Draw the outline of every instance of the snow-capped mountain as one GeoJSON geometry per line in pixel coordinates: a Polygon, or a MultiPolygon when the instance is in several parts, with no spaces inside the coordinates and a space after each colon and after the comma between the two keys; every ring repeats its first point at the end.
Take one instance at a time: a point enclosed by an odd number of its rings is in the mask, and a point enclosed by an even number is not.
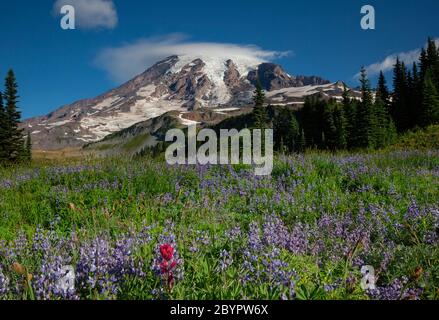
{"type": "MultiPolygon", "coordinates": [[[[280,65],[251,61],[244,58],[224,59],[208,57],[180,56],[172,56],[157,63],[141,74],[119,87],[93,99],[85,99],[63,107],[45,116],[29,119],[23,123],[23,128],[31,133],[34,147],[38,149],[58,149],[81,146],[87,143],[101,140],[108,135],[129,127],[139,122],[158,117],[170,111],[191,111],[203,108],[225,109],[242,107],[250,104],[255,85],[258,79],[267,92],[267,102],[274,104],[301,104],[306,96],[316,94],[340,97],[344,86],[340,83],[332,84],[320,77],[292,76],[284,71],[280,65]]],[[[182,115],[181,122],[187,122],[182,115]]]]}

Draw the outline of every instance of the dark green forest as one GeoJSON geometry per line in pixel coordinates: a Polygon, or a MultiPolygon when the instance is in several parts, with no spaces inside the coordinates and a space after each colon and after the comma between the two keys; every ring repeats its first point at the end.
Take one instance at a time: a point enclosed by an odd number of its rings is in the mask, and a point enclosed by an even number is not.
{"type": "MultiPolygon", "coordinates": [[[[276,150],[287,152],[300,152],[308,148],[332,150],[378,149],[394,143],[398,135],[414,129],[427,127],[439,123],[439,51],[434,41],[429,39],[427,49],[422,49],[419,61],[411,66],[407,66],[398,59],[393,69],[393,91],[389,90],[384,74],[381,71],[375,91],[371,86],[364,68],[362,68],[360,78],[361,100],[352,98],[351,91],[345,87],[342,103],[335,100],[326,100],[318,96],[308,97],[305,102],[304,107],[299,110],[292,110],[286,107],[266,108],[266,113],[271,116],[271,124],[274,130],[275,144],[276,150]]],[[[255,99],[255,106],[253,126],[261,127],[261,119],[264,119],[258,106],[260,98],[255,99]]],[[[255,97],[260,96],[260,88],[256,90],[255,97]]]]}

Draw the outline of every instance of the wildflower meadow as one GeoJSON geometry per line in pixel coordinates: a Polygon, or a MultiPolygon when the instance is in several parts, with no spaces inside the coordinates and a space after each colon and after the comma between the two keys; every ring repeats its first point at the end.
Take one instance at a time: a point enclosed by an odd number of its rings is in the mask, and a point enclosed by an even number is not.
{"type": "Polygon", "coordinates": [[[71,160],[67,163],[36,163],[32,165],[1,169],[0,177],[0,299],[58,300],[141,299],[251,299],[284,300],[367,299],[388,300],[439,299],[439,155],[437,151],[384,151],[360,154],[311,152],[302,155],[276,156],[272,176],[256,176],[250,166],[169,166],[163,160],[144,157],[71,160]],[[364,287],[365,266],[373,268],[374,276],[372,285],[364,287]]]}

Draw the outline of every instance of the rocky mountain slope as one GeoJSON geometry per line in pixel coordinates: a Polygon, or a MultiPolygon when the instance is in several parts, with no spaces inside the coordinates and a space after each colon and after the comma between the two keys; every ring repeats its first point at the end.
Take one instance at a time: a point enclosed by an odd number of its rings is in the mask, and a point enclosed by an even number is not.
{"type": "Polygon", "coordinates": [[[340,98],[343,88],[342,83],[332,83],[315,76],[291,76],[284,71],[281,66],[270,63],[253,64],[245,61],[204,57],[172,56],[157,63],[141,74],[121,86],[93,99],[85,99],[63,107],[47,115],[26,120],[23,124],[23,128],[31,133],[35,149],[54,150],[69,147],[80,147],[88,143],[99,141],[109,135],[132,126],[137,123],[158,117],[172,111],[181,112],[177,117],[182,125],[188,122],[182,113],[208,108],[227,114],[227,109],[247,107],[251,102],[255,84],[258,78],[267,93],[267,102],[273,104],[302,104],[305,96],[316,94],[329,97],[340,98]]]}

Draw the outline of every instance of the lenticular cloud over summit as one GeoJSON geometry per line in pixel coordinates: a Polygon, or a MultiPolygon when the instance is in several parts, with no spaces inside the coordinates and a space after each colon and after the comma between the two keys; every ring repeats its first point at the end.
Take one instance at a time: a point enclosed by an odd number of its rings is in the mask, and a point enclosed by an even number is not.
{"type": "Polygon", "coordinates": [[[231,59],[240,65],[249,66],[256,66],[261,63],[289,54],[289,52],[269,51],[254,45],[242,45],[227,43],[199,42],[187,41],[185,37],[177,34],[164,37],[156,38],[143,39],[131,44],[127,44],[117,47],[112,47],[102,50],[96,59],[97,66],[106,71],[115,82],[122,82],[132,78],[157,62],[169,56],[176,55],[193,60],[199,58],[203,60],[226,60],[231,59]]]}

